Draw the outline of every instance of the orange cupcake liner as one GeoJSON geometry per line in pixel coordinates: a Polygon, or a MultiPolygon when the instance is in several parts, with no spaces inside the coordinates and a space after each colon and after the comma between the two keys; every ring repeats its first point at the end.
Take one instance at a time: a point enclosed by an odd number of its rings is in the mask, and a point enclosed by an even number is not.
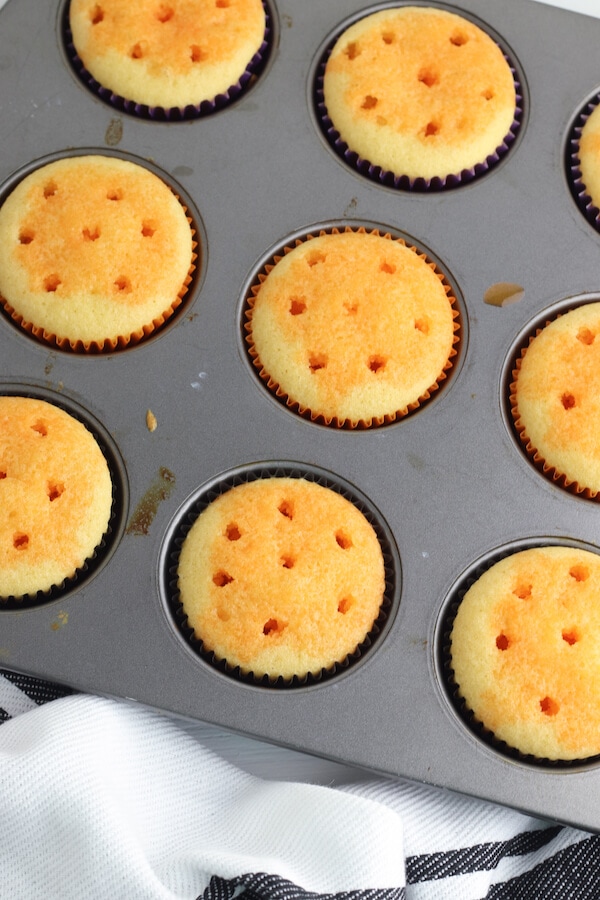
{"type": "Polygon", "coordinates": [[[533,443],[520,416],[517,399],[517,382],[522,363],[528,348],[532,342],[552,320],[547,320],[544,325],[537,328],[534,334],[530,336],[527,346],[522,347],[519,355],[516,359],[512,371],[512,379],[509,386],[509,405],[513,427],[527,457],[536,469],[547,479],[566,491],[580,497],[600,503],[600,491],[594,490],[569,477],[555,466],[547,461],[545,457],[533,443]]]}

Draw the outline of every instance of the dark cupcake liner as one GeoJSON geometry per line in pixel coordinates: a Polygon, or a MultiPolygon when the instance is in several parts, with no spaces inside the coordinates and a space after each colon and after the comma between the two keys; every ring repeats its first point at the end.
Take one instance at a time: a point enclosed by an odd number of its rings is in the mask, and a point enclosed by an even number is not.
{"type": "Polygon", "coordinates": [[[499,738],[476,716],[460,693],[460,686],[455,679],[451,654],[451,635],[455,619],[462,600],[469,589],[481,576],[497,562],[522,550],[538,547],[560,544],[560,541],[529,540],[521,542],[519,546],[499,549],[464,575],[452,589],[440,620],[437,643],[437,658],[440,677],[448,699],[458,718],[476,738],[500,755],[530,766],[556,771],[579,770],[583,767],[590,767],[600,764],[600,754],[576,759],[551,759],[523,753],[499,738]]]}
{"type": "Polygon", "coordinates": [[[69,406],[58,404],[45,395],[35,392],[4,390],[0,387],[0,394],[7,394],[32,397],[53,403],[78,420],[92,433],[108,465],[112,487],[112,501],[110,515],[106,531],[92,553],[74,573],[59,583],[52,585],[48,590],[16,596],[0,596],[0,615],[3,610],[16,611],[45,605],[61,598],[81,588],[102,566],[118,540],[124,515],[125,504],[124,487],[119,464],[114,454],[101,435],[87,419],[81,417],[69,406]]]}
{"type": "Polygon", "coordinates": [[[91,556],[86,559],[82,566],[78,568],[72,576],[64,579],[61,583],[54,585],[46,591],[39,590],[34,594],[25,594],[19,597],[12,596],[4,597],[0,596],[0,610],[19,610],[44,605],[60,598],[76,589],[92,575],[99,566],[103,559],[110,542],[113,533],[112,522],[114,518],[115,498],[113,490],[113,510],[107,531],[91,556]]]}
{"type": "Polygon", "coordinates": [[[395,610],[394,600],[399,579],[395,564],[391,537],[372,508],[347,488],[320,471],[312,471],[308,468],[266,464],[259,467],[248,467],[220,480],[202,493],[184,515],[170,541],[165,561],[164,590],[168,612],[177,631],[184,641],[199,658],[217,671],[243,684],[266,688],[287,690],[321,684],[343,673],[361,661],[375,646],[385,632],[395,610]],[[188,533],[201,512],[218,497],[238,485],[260,479],[274,477],[290,477],[308,480],[334,490],[351,502],[363,513],[376,532],[383,554],[385,581],[384,595],[378,616],[362,642],[349,654],[330,668],[289,679],[281,676],[259,675],[244,672],[208,650],[189,624],[181,602],[178,584],[178,567],[181,548],[188,533]]]}
{"type": "Polygon", "coordinates": [[[444,272],[422,249],[406,240],[376,228],[354,227],[349,226],[335,227],[307,233],[283,247],[260,268],[252,282],[244,306],[244,326],[246,349],[260,380],[274,397],[291,411],[316,424],[344,430],[364,430],[388,425],[401,420],[423,407],[442,386],[456,365],[458,356],[458,349],[462,339],[462,328],[456,295],[444,272]],[[262,282],[270,270],[283,256],[306,241],[318,236],[361,231],[388,237],[413,250],[433,267],[445,288],[454,316],[454,338],[449,357],[434,383],[416,401],[394,412],[357,420],[326,415],[313,410],[288,395],[264,367],[252,338],[252,314],[255,298],[262,282]]]}
{"type": "Polygon", "coordinates": [[[472,181],[484,175],[504,158],[516,140],[523,122],[524,105],[522,84],[514,64],[502,48],[500,48],[512,74],[515,86],[516,100],[513,122],[507,134],[495,151],[473,167],[443,176],[436,176],[430,179],[419,177],[413,178],[404,174],[391,172],[360,157],[341,137],[328,114],[324,98],[323,84],[326,64],[333,48],[341,34],[336,34],[326,49],[316,71],[314,90],[314,98],[319,126],[332,150],[351,168],[368,179],[397,190],[428,193],[456,188],[472,181]]]}
{"type": "Polygon", "coordinates": [[[588,101],[578,114],[571,129],[568,140],[566,158],[567,175],[571,192],[578,207],[586,219],[596,230],[600,232],[600,209],[592,200],[583,181],[580,165],[579,148],[582,130],[588,118],[600,102],[600,92],[588,101]]]}
{"type": "Polygon", "coordinates": [[[210,100],[204,100],[197,105],[167,108],[142,104],[117,94],[106,88],[96,80],[86,68],[78,55],[73,43],[71,30],[69,24],[69,2],[66,3],[63,20],[63,36],[67,57],[75,73],[90,92],[115,109],[135,117],[157,122],[180,122],[202,118],[213,114],[234,102],[252,86],[263,71],[270,53],[272,37],[272,17],[267,3],[263,0],[263,6],[266,18],[266,25],[262,44],[247,66],[237,83],[230,86],[226,92],[217,95],[210,100]]]}
{"type": "Polygon", "coordinates": [[[530,335],[526,343],[522,345],[513,363],[510,383],[508,387],[508,408],[511,419],[511,427],[519,443],[527,458],[532,464],[546,479],[567,492],[583,499],[600,502],[600,491],[592,489],[569,477],[547,461],[529,437],[526,427],[520,416],[517,399],[517,382],[523,360],[532,341],[549,325],[568,312],[568,308],[551,318],[547,319],[537,327],[530,335]]]}

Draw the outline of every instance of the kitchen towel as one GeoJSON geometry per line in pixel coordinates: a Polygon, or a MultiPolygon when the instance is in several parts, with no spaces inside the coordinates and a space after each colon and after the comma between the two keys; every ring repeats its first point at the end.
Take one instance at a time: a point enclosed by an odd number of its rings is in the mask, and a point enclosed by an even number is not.
{"type": "Polygon", "coordinates": [[[404,781],[370,777],[335,787],[288,781],[274,781],[245,772],[199,742],[177,722],[163,714],[129,702],[78,694],[36,678],[0,671],[0,900],[176,900],[224,900],[244,895],[247,900],[441,900],[573,898],[600,898],[600,837],[444,791],[404,781]]]}

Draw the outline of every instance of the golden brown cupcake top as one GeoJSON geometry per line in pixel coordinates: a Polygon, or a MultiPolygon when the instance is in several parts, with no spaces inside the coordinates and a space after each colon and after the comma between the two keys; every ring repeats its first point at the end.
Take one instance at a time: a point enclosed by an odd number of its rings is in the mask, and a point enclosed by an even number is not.
{"type": "Polygon", "coordinates": [[[45,401],[17,396],[0,396],[0,597],[21,596],[47,590],[73,575],[94,552],[107,529],[112,508],[112,481],[107,463],[94,437],[83,424],[61,409],[45,401]]]}
{"type": "Polygon", "coordinates": [[[102,86],[125,98],[150,107],[183,107],[211,100],[237,83],[262,43],[266,24],[262,0],[135,0],[70,0],[70,23],[75,49],[86,68],[102,86]]]}
{"type": "Polygon", "coordinates": [[[210,503],[198,517],[182,546],[178,574],[181,603],[195,634],[216,657],[245,672],[287,680],[328,669],[351,654],[365,638],[379,614],[385,587],[384,565],[381,548],[373,527],[355,505],[333,490],[302,478],[272,477],[237,485],[210,503]]]}
{"type": "Polygon", "coordinates": [[[251,303],[248,340],[265,377],[301,411],[340,424],[380,424],[391,421],[419,405],[442,380],[455,352],[457,311],[442,276],[423,254],[388,235],[350,229],[307,239],[290,248],[269,268],[251,303]]]}
{"type": "Polygon", "coordinates": [[[362,158],[395,174],[428,179],[456,174],[484,162],[503,142],[511,128],[515,116],[516,93],[513,75],[499,47],[483,30],[467,19],[442,9],[408,6],[382,10],[358,20],[339,37],[326,64],[323,87],[328,115],[345,143],[362,158]]]}
{"type": "Polygon", "coordinates": [[[0,208],[0,294],[9,312],[37,334],[76,347],[107,344],[109,349],[141,338],[164,322],[179,304],[189,281],[194,258],[194,241],[186,211],[171,189],[158,176],[141,166],[119,158],[92,155],[60,159],[35,170],[20,182],[0,208]]]}
{"type": "Polygon", "coordinates": [[[496,738],[521,752],[540,758],[567,760],[592,756],[600,753],[600,663],[597,650],[600,639],[600,555],[577,548],[549,546],[524,550],[503,559],[485,572],[466,593],[458,609],[451,636],[451,662],[459,692],[474,715],[496,738]]]}

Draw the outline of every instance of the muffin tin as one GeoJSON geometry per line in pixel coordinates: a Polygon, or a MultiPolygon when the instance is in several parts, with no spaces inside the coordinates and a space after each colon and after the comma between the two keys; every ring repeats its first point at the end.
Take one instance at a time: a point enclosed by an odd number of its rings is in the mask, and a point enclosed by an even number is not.
{"type": "Polygon", "coordinates": [[[80,580],[35,604],[4,603],[0,609],[0,665],[104,695],[117,696],[387,775],[409,777],[593,830],[600,830],[598,761],[563,769],[515,759],[486,743],[463,722],[444,683],[444,623],[466,577],[507,551],[544,542],[579,544],[600,552],[600,506],[548,482],[527,460],[512,429],[506,398],[513,358],[535,323],[549,312],[600,297],[600,235],[576,205],[567,174],[570,134],[578,113],[600,90],[596,61],[600,21],[524,0],[468,0],[447,8],[474,19],[499,39],[519,73],[523,102],[522,124],[510,149],[491,170],[451,189],[421,192],[379,182],[352,168],[330,145],[319,123],[315,86],[322,53],[344,24],[391,3],[368,4],[361,0],[268,0],[271,46],[260,74],[233,103],[195,120],[163,121],[136,117],[89,91],[69,62],[63,33],[64,1],[12,0],[0,11],[0,102],[3,112],[0,200],[24,173],[48,158],[91,151],[123,156],[145,164],[175,188],[190,210],[202,248],[188,299],[161,331],[137,346],[104,355],[69,353],[41,344],[0,315],[0,393],[29,393],[63,406],[88,424],[105,447],[116,482],[115,516],[107,546],[80,580]],[[385,539],[392,597],[390,615],[369,650],[330,679],[293,687],[241,683],[199,657],[178,629],[169,599],[169,554],[177,529],[192,506],[233,480],[281,471],[323,480],[363,503],[385,539]],[[407,237],[441,267],[457,296],[461,319],[460,353],[449,378],[421,409],[390,425],[352,432],[301,419],[266,390],[252,365],[244,340],[244,308],[255,273],[274,252],[297,235],[345,225],[374,227],[407,237]]]}

